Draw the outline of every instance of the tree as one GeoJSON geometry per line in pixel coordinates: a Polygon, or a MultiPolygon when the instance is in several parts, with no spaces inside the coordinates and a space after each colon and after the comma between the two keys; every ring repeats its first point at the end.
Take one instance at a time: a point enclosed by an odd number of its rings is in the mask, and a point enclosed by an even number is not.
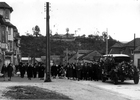
{"type": "Polygon", "coordinates": [[[69,29],[70,28],[66,28],[66,33],[67,31],[66,35],[68,39],[69,29]]]}
{"type": "Polygon", "coordinates": [[[40,36],[40,29],[38,25],[36,25],[36,26],[32,28],[33,32],[33,35],[37,36],[36,37],[40,36]]]}
{"type": "Polygon", "coordinates": [[[108,38],[108,36],[107,32],[102,32],[102,34],[104,41],[108,38]]]}
{"type": "Polygon", "coordinates": [[[69,32],[69,28],[66,28],[67,35],[69,32]]]}

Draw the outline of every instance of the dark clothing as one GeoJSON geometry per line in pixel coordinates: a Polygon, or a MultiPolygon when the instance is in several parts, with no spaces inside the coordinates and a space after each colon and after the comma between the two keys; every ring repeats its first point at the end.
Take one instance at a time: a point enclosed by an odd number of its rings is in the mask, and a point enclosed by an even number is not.
{"type": "Polygon", "coordinates": [[[7,72],[7,68],[4,64],[2,67],[1,73],[4,74],[7,72]]]}
{"type": "Polygon", "coordinates": [[[20,67],[20,72],[21,78],[24,78],[25,72],[25,66],[23,65],[19,65],[20,67]]]}
{"type": "Polygon", "coordinates": [[[27,69],[27,76],[30,80],[32,78],[33,74],[33,68],[30,64],[27,69]]]}
{"type": "Polygon", "coordinates": [[[34,66],[33,69],[33,77],[36,78],[37,74],[37,66],[34,66]]]}
{"type": "Polygon", "coordinates": [[[58,76],[57,75],[57,69],[56,65],[53,65],[51,68],[51,75],[54,77],[58,76]]]}
{"type": "Polygon", "coordinates": [[[8,76],[9,77],[11,78],[12,77],[13,67],[10,65],[9,64],[7,68],[8,76]]]}
{"type": "Polygon", "coordinates": [[[76,74],[77,72],[77,76],[78,82],[81,78],[81,65],[78,65],[77,67],[76,74]]]}
{"type": "Polygon", "coordinates": [[[40,65],[42,66],[39,66],[38,70],[39,74],[39,78],[44,78],[44,70],[45,70],[44,66],[40,65]]]}

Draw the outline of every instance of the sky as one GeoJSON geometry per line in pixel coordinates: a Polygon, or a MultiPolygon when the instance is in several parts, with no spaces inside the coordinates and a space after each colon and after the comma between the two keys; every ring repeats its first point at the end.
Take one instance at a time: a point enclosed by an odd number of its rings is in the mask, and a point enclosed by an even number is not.
{"type": "Polygon", "coordinates": [[[95,34],[102,35],[103,30],[108,32],[108,33],[112,38],[122,42],[125,42],[130,41],[134,39],[134,34],[136,34],[136,38],[140,38],[140,0],[5,0],[5,2],[9,4],[13,9],[13,11],[11,14],[11,23],[15,25],[18,29],[20,35],[26,35],[27,31],[31,34],[33,33],[32,28],[36,26],[37,24],[40,28],[42,36],[46,34],[46,18],[45,20],[46,14],[46,10],[45,6],[46,2],[50,2],[50,29],[52,30],[52,34],[58,33],[59,34],[65,34],[66,32],[66,28],[69,28],[69,33],[71,33],[77,35],[81,35],[85,34],[87,36],[92,34],[93,35],[97,35],[95,34]]]}

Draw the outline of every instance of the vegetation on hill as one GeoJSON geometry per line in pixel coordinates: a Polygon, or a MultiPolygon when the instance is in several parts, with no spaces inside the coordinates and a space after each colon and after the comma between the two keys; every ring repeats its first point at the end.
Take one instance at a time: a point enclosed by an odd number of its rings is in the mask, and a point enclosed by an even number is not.
{"type": "MultiPolygon", "coordinates": [[[[104,36],[93,35],[91,36],[86,37],[80,36],[74,38],[76,38],[75,41],[70,42],[62,41],[58,40],[60,41],[53,41],[52,38],[54,36],[51,36],[50,41],[51,51],[51,55],[55,54],[56,55],[64,55],[63,51],[66,50],[67,47],[69,49],[67,50],[76,51],[79,49],[88,50],[95,50],[99,51],[102,55],[103,54],[105,53],[106,45],[106,44],[104,36]]],[[[45,36],[41,36],[37,37],[32,35],[23,36],[25,35],[21,36],[20,35],[21,41],[21,47],[20,49],[23,57],[24,56],[37,57],[44,56],[46,52],[46,40],[45,36]]],[[[110,50],[110,47],[116,43],[117,41],[113,39],[113,38],[109,36],[108,42],[108,46],[110,50]]]]}

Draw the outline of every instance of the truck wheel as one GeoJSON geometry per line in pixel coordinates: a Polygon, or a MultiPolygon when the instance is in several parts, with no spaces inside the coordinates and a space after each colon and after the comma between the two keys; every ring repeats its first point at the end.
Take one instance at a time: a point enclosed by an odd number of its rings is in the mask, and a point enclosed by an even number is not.
{"type": "Polygon", "coordinates": [[[105,82],[106,80],[106,78],[104,77],[102,77],[102,82],[105,82]]]}
{"type": "Polygon", "coordinates": [[[117,85],[118,83],[118,77],[119,76],[115,75],[114,80],[114,84],[117,85]]]}
{"type": "Polygon", "coordinates": [[[138,84],[139,82],[139,76],[137,75],[136,77],[135,75],[133,79],[135,84],[138,84]]]}
{"type": "Polygon", "coordinates": [[[121,82],[123,83],[125,79],[123,78],[125,77],[121,76],[121,82]]]}

